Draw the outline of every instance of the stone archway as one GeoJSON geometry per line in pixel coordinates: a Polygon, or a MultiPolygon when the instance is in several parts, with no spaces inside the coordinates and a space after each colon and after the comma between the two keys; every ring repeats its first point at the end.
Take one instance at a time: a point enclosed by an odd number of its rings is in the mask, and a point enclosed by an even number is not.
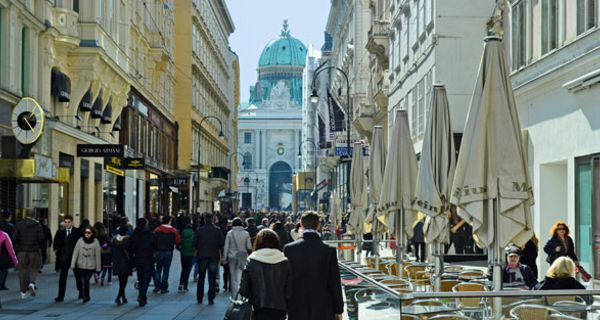
{"type": "Polygon", "coordinates": [[[278,161],[272,165],[269,171],[269,207],[274,210],[287,210],[291,205],[292,167],[284,161],[278,161]]]}

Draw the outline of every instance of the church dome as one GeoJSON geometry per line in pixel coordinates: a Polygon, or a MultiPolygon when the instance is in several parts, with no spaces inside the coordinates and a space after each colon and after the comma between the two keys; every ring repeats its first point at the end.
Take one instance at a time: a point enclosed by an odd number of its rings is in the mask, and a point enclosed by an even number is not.
{"type": "Polygon", "coordinates": [[[299,40],[291,36],[288,28],[287,19],[284,23],[283,28],[278,38],[270,41],[263,50],[260,57],[258,66],[259,68],[275,66],[297,66],[304,67],[306,58],[307,50],[306,46],[299,40]]]}

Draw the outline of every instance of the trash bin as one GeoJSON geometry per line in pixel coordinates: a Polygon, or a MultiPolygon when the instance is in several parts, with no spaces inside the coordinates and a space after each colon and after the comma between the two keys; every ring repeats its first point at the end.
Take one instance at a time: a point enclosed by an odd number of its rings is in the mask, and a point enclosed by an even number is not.
{"type": "Polygon", "coordinates": [[[348,242],[339,243],[337,248],[340,256],[342,260],[349,261],[354,261],[355,253],[355,244],[353,236],[345,234],[341,236],[342,240],[347,240],[348,242]]]}

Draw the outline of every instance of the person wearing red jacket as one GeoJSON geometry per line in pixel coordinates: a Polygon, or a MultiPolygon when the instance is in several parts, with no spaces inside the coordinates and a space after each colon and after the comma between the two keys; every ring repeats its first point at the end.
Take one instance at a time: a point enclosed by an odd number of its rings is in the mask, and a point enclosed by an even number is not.
{"type": "Polygon", "coordinates": [[[158,226],[154,231],[154,236],[156,244],[156,268],[154,281],[155,283],[155,287],[154,292],[160,292],[161,294],[168,293],[168,285],[169,273],[173,255],[173,251],[180,243],[180,235],[178,230],[171,226],[171,216],[164,216],[162,220],[162,225],[158,226]]]}

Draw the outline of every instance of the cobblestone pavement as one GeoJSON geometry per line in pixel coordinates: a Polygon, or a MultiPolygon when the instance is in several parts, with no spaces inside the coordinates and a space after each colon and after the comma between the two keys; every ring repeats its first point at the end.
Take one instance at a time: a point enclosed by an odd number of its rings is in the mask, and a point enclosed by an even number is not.
{"type": "MultiPolygon", "coordinates": [[[[130,277],[126,291],[126,296],[129,303],[118,307],[114,302],[118,289],[118,279],[114,276],[112,285],[106,285],[95,284],[92,277],[90,292],[91,301],[86,304],[77,299],[77,292],[72,271],[68,281],[65,301],[61,303],[54,303],[58,288],[58,274],[54,272],[54,265],[46,265],[42,274],[39,274],[37,281],[38,290],[36,296],[21,299],[18,287],[18,275],[16,271],[10,270],[7,282],[8,291],[0,291],[0,297],[2,305],[0,312],[0,319],[59,319],[63,320],[76,319],[92,319],[96,320],[113,319],[177,319],[181,320],[202,319],[222,319],[229,303],[229,293],[223,292],[222,287],[216,298],[214,305],[208,305],[205,293],[204,304],[196,304],[196,284],[190,275],[189,293],[177,293],[180,271],[179,253],[175,252],[169,278],[169,293],[160,295],[152,292],[153,287],[149,287],[148,298],[148,304],[144,307],[139,307],[137,303],[137,290],[133,287],[137,276],[130,277]]],[[[206,283],[205,290],[209,287],[206,283]]]]}

